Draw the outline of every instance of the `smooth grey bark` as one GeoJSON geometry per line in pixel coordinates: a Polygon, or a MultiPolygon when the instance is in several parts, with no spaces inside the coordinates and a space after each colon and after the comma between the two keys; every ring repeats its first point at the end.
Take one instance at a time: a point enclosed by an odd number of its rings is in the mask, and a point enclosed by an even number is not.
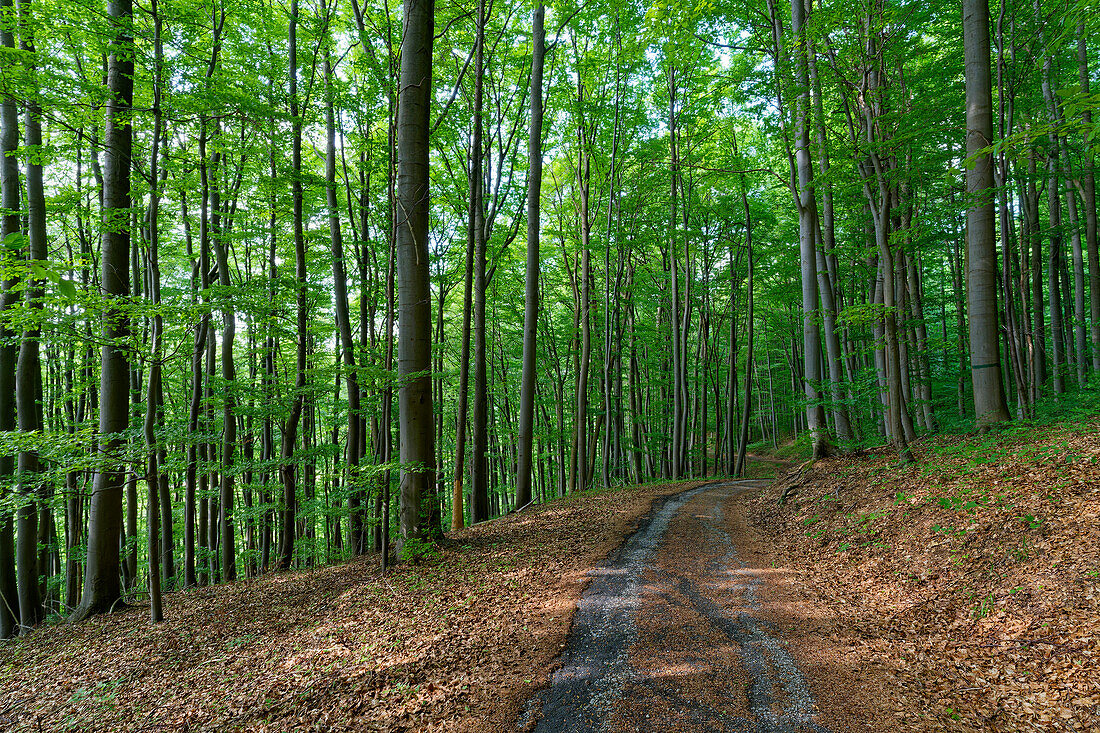
{"type": "MultiPolygon", "coordinates": [[[[459,385],[456,403],[456,432],[455,465],[452,493],[452,531],[457,531],[465,527],[464,491],[465,457],[467,437],[470,349],[472,321],[472,293],[474,270],[474,229],[472,225],[468,227],[468,234],[465,264],[463,315],[459,385]]],[[[470,213],[472,219],[473,196],[471,194],[470,213]]],[[[474,185],[471,180],[471,190],[474,185]]]]}
{"type": "MultiPolygon", "coordinates": [[[[818,72],[815,46],[811,35],[807,34],[806,55],[808,78],[810,82],[819,173],[827,181],[822,188],[822,205],[814,223],[815,233],[816,264],[821,305],[822,326],[824,332],[832,414],[837,438],[841,443],[851,443],[855,438],[842,390],[843,375],[841,342],[837,322],[839,310],[829,260],[834,257],[835,239],[834,202],[831,182],[827,182],[830,166],[821,88],[818,72]]],[[[812,0],[805,0],[807,16],[812,10],[812,0]]]]}
{"type": "Polygon", "coordinates": [[[472,137],[470,151],[470,234],[474,250],[473,293],[474,384],[473,393],[471,476],[471,523],[486,521],[490,517],[488,445],[489,434],[487,334],[486,330],[487,246],[484,215],[483,145],[484,50],[485,0],[480,0],[478,6],[472,137]]]}
{"type": "MultiPolygon", "coordinates": [[[[1017,266],[1015,220],[1009,201],[1011,187],[1008,182],[1010,174],[1007,152],[1002,149],[997,156],[994,171],[994,181],[998,191],[997,204],[1002,244],[1001,286],[1004,294],[1004,315],[1008,363],[1016,388],[1017,416],[1022,419],[1030,414],[1030,391],[1026,380],[1027,364],[1023,353],[1026,341],[1026,328],[1020,316],[1020,304],[1023,299],[1026,314],[1026,300],[1018,297],[1017,291],[1027,292],[1026,285],[1015,280],[1014,273],[1017,266]]],[[[1015,89],[1006,83],[1006,72],[1004,22],[1007,8],[1003,2],[995,22],[997,104],[997,136],[1003,139],[1014,124],[1015,89]]],[[[1016,50],[1014,43],[1009,50],[1014,67],[1016,50]]]]}
{"type": "MultiPolygon", "coordinates": [[[[236,315],[233,300],[226,233],[222,231],[222,223],[218,214],[220,203],[218,188],[216,184],[213,189],[213,224],[212,239],[221,289],[223,330],[221,335],[222,399],[222,443],[219,491],[219,506],[220,514],[218,544],[221,562],[221,577],[226,582],[236,581],[236,555],[234,521],[234,465],[237,437],[235,360],[233,347],[236,330],[236,315]]],[[[213,177],[219,176],[219,171],[215,169],[213,177]]],[[[220,122],[215,129],[220,135],[220,122]]]]}
{"type": "MultiPolygon", "coordinates": [[[[736,478],[745,474],[751,411],[754,346],[754,264],[752,233],[753,229],[752,220],[747,197],[747,180],[742,174],[742,202],[746,228],[747,274],[747,342],[746,346],[747,350],[742,408],[737,445],[737,453],[733,473],[736,478]]],[[[732,422],[729,429],[732,433],[732,422]]]]}
{"type": "MultiPolygon", "coordinates": [[[[185,471],[184,514],[184,585],[192,588],[206,575],[197,570],[197,550],[207,546],[208,502],[206,498],[206,474],[198,476],[198,463],[207,459],[207,445],[200,442],[200,431],[203,414],[204,397],[209,386],[204,367],[204,358],[213,335],[212,316],[208,307],[203,307],[196,330],[191,360],[192,378],[187,430],[187,455],[185,471]]],[[[193,263],[191,290],[192,305],[198,304],[200,289],[205,306],[211,284],[209,194],[207,175],[206,136],[205,118],[200,123],[198,147],[202,194],[200,211],[199,254],[197,263],[193,263]]],[[[221,46],[221,33],[224,23],[224,11],[213,25],[211,53],[204,77],[209,82],[217,67],[221,46]]],[[[180,190],[182,219],[186,228],[188,220],[186,191],[180,190]]],[[[193,252],[188,238],[188,253],[193,252]]]]}
{"type": "Polygon", "coordinates": [[[348,498],[353,552],[360,555],[365,549],[363,539],[362,493],[360,489],[359,460],[360,394],[347,289],[347,272],[344,252],[336,185],[336,131],[334,105],[334,94],[332,86],[333,65],[330,50],[326,54],[324,65],[326,100],[326,200],[328,208],[334,287],[333,291],[335,312],[339,338],[338,354],[343,367],[348,393],[348,426],[346,448],[348,498]]]}
{"type": "MultiPolygon", "coordinates": [[[[17,105],[13,97],[6,95],[0,99],[0,209],[0,241],[10,244],[12,238],[21,235],[20,208],[20,179],[17,153],[19,142],[17,105]]],[[[0,638],[9,638],[19,632],[19,606],[13,514],[0,508],[0,638]]],[[[10,432],[16,429],[16,366],[18,349],[16,335],[6,325],[9,320],[0,317],[0,431],[10,432]]],[[[6,267],[0,294],[0,315],[15,306],[19,297],[17,277],[6,267]]],[[[15,473],[15,462],[9,453],[0,454],[0,478],[5,484],[15,473]]],[[[14,49],[14,38],[8,24],[0,22],[0,45],[9,49],[14,49]]],[[[12,7],[12,0],[0,0],[0,13],[9,14],[12,7]]],[[[0,488],[0,499],[7,489],[0,488]]]]}
{"type": "Polygon", "coordinates": [[[296,325],[296,375],[292,406],[283,429],[280,454],[280,473],[283,489],[283,518],[277,565],[280,569],[289,569],[293,561],[297,519],[297,471],[293,461],[298,429],[305,404],[306,374],[308,367],[307,269],[304,224],[301,150],[302,146],[302,120],[298,88],[298,50],[297,33],[299,6],[298,0],[291,0],[288,41],[289,90],[292,133],[292,196],[295,261],[296,325]]]}
{"type": "MultiPolygon", "coordinates": [[[[161,500],[161,479],[164,468],[161,464],[162,453],[157,441],[156,426],[163,417],[161,407],[163,400],[162,369],[163,351],[163,317],[159,308],[161,300],[161,282],[159,260],[159,165],[160,141],[164,134],[161,103],[163,98],[163,64],[162,19],[158,12],[158,0],[151,0],[150,11],[154,20],[154,125],[149,177],[150,199],[148,214],[148,264],[149,286],[148,295],[154,307],[151,338],[152,346],[143,430],[147,452],[147,466],[145,478],[147,485],[147,516],[148,580],[150,599],[150,617],[153,622],[163,621],[161,577],[161,500]]],[[[171,556],[170,534],[167,553],[171,556]]],[[[167,514],[169,525],[171,515],[167,514]]]]}
{"type": "Polygon", "coordinates": [[[516,503],[519,508],[532,501],[532,451],[534,420],[534,408],[537,377],[535,369],[539,294],[540,204],[542,177],[543,74],[545,53],[544,5],[540,4],[534,9],[532,17],[533,37],[529,136],[527,210],[527,247],[521,388],[518,436],[516,503]]]}
{"type": "Polygon", "coordinates": [[[1031,260],[1032,340],[1033,401],[1037,400],[1039,395],[1039,386],[1046,383],[1048,375],[1046,344],[1046,331],[1045,306],[1043,294],[1043,266],[1041,228],[1039,218],[1039,196],[1037,183],[1038,173],[1038,152],[1033,149],[1028,156],[1028,171],[1024,209],[1030,224],[1031,248],[1031,260]]]}
{"type": "Polygon", "coordinates": [[[398,111],[398,212],[396,236],[399,317],[398,368],[400,384],[398,402],[399,408],[401,473],[400,492],[400,541],[402,546],[422,536],[422,501],[433,501],[435,464],[434,421],[431,388],[431,300],[428,257],[429,173],[429,142],[434,21],[434,0],[404,0],[404,29],[401,46],[400,97],[398,111]]]}
{"type": "MultiPolygon", "coordinates": [[[[577,369],[575,404],[575,420],[573,441],[575,476],[573,490],[582,491],[587,490],[590,479],[588,472],[588,380],[591,361],[590,294],[591,267],[590,244],[591,223],[589,206],[590,188],[590,158],[585,148],[585,131],[583,125],[578,125],[578,150],[577,181],[579,196],[579,217],[581,248],[581,262],[577,277],[579,294],[576,315],[580,336],[580,353],[577,369]]],[[[578,98],[582,92],[578,76],[578,98]]]]}
{"type": "Polygon", "coordinates": [[[982,429],[1010,419],[1003,388],[1000,355],[997,303],[997,261],[992,158],[987,149],[993,140],[992,99],[988,0],[963,0],[963,23],[966,87],[967,154],[972,163],[967,171],[968,227],[967,309],[970,341],[971,373],[976,424],[982,429]]]}
{"type": "MultiPolygon", "coordinates": [[[[818,265],[816,252],[815,229],[817,210],[813,180],[813,165],[810,152],[811,96],[807,49],[802,43],[796,55],[796,81],[801,92],[795,97],[796,111],[795,160],[797,169],[799,233],[802,287],[803,383],[807,403],[806,410],[807,428],[811,435],[814,459],[828,455],[830,449],[821,398],[820,387],[822,380],[820,359],[821,335],[817,325],[818,299],[818,265]]],[[[792,34],[801,40],[806,22],[806,11],[804,0],[792,0],[792,34]]]]}
{"type": "Polygon", "coordinates": [[[125,345],[129,335],[129,319],[123,304],[130,291],[130,178],[132,139],[129,115],[133,97],[132,0],[109,0],[108,19],[115,33],[109,45],[108,88],[104,142],[106,151],[103,169],[103,223],[100,288],[104,303],[102,315],[104,341],[101,352],[99,443],[99,463],[96,468],[91,497],[85,582],[81,603],[71,618],[79,621],[93,614],[114,610],[121,599],[119,534],[121,529],[124,474],[122,467],[122,434],[128,425],[129,397],[129,364],[125,345]]]}
{"type": "MultiPolygon", "coordinates": [[[[44,497],[44,487],[39,486],[41,468],[37,450],[29,448],[20,451],[17,463],[16,489],[24,498],[17,512],[16,565],[19,588],[20,626],[25,632],[45,618],[38,578],[49,571],[39,563],[40,502],[44,497]]],[[[24,302],[30,319],[21,336],[16,368],[16,406],[19,430],[28,436],[43,429],[42,378],[40,347],[45,279],[32,273],[24,285],[24,302]]],[[[28,157],[26,165],[27,258],[32,263],[47,263],[46,216],[42,167],[39,156],[32,152],[28,157]]],[[[25,103],[24,140],[27,150],[36,152],[42,145],[41,110],[34,96],[25,103]]],[[[23,52],[34,58],[33,21],[29,0],[19,0],[20,47],[23,52]]],[[[36,72],[32,61],[32,79],[36,72]]]]}
{"type": "MultiPolygon", "coordinates": [[[[1100,243],[1098,235],[1094,165],[1094,158],[1091,145],[1086,144],[1081,182],[1081,191],[1086,220],[1086,246],[1088,263],[1091,357],[1094,380],[1100,373],[1100,243]]],[[[1082,21],[1077,27],[1077,56],[1081,91],[1085,98],[1090,97],[1090,82],[1087,46],[1085,32],[1085,25],[1082,21]]],[[[1092,130],[1093,120],[1090,105],[1082,105],[1082,122],[1084,130],[1092,130]]]]}
{"type": "MultiPolygon", "coordinates": [[[[602,386],[604,421],[601,475],[604,489],[610,485],[611,465],[618,411],[613,405],[612,375],[619,370],[613,370],[618,355],[613,349],[613,340],[610,254],[614,238],[613,224],[617,203],[616,194],[617,188],[619,135],[621,104],[621,71],[619,63],[621,54],[621,39],[619,35],[618,20],[616,16],[616,43],[617,49],[615,75],[615,107],[613,125],[610,170],[608,178],[610,190],[608,197],[604,251],[604,342],[602,372],[602,386]]],[[[621,385],[621,379],[615,378],[616,383],[621,385]]]]}

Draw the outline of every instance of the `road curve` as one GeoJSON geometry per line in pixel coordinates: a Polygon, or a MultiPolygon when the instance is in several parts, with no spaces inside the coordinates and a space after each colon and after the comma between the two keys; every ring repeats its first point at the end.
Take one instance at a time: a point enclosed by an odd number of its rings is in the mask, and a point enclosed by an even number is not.
{"type": "Polygon", "coordinates": [[[614,733],[629,731],[724,731],[732,733],[830,733],[817,720],[814,698],[785,645],[761,617],[757,588],[764,580],[740,560],[728,525],[727,504],[745,490],[762,487],[761,481],[727,481],[707,484],[667,498],[651,510],[634,533],[593,572],[593,580],[579,602],[570,633],[549,686],[533,696],[518,728],[537,733],[614,733]]]}

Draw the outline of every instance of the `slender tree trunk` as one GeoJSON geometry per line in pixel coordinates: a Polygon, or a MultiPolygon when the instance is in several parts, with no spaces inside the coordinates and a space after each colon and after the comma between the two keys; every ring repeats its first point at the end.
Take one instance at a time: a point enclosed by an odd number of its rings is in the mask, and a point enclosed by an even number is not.
{"type": "Polygon", "coordinates": [[[114,609],[121,599],[119,537],[121,526],[124,475],[121,462],[122,434],[128,426],[129,394],[129,366],[125,346],[129,333],[129,320],[123,302],[130,293],[129,278],[130,231],[129,225],[132,132],[129,122],[129,112],[132,104],[134,67],[130,31],[132,16],[132,0],[109,0],[108,18],[116,33],[110,43],[106,112],[103,225],[100,284],[104,302],[102,318],[104,343],[101,353],[99,444],[100,463],[96,469],[91,498],[85,583],[81,605],[74,614],[74,620],[114,609]]]}
{"type": "MultiPolygon", "coordinates": [[[[804,387],[807,404],[806,411],[807,427],[811,434],[814,458],[821,458],[830,452],[828,437],[820,391],[822,376],[820,367],[821,335],[817,325],[818,293],[817,259],[815,240],[815,224],[817,210],[813,180],[813,168],[810,151],[811,94],[806,50],[804,46],[797,53],[796,76],[801,92],[797,98],[795,158],[797,167],[800,253],[802,282],[803,358],[804,387]]],[[[805,32],[806,14],[804,0],[792,0],[792,33],[800,39],[805,32]]]]}
{"type": "Polygon", "coordinates": [[[578,274],[579,288],[578,314],[580,330],[580,356],[578,364],[577,377],[574,446],[576,473],[575,490],[583,491],[588,488],[590,480],[588,470],[588,381],[591,358],[590,304],[591,300],[590,287],[591,276],[589,195],[590,191],[590,168],[589,158],[585,148],[585,137],[583,127],[578,127],[579,156],[577,172],[580,203],[579,210],[581,249],[581,266],[578,274]]]}
{"type": "MultiPolygon", "coordinates": [[[[1081,190],[1086,220],[1086,248],[1087,252],[1090,307],[1090,335],[1092,354],[1092,368],[1094,379],[1100,374],[1100,244],[1098,236],[1094,166],[1094,158],[1091,144],[1085,144],[1084,160],[1081,181],[1081,190]]],[[[1090,97],[1090,80],[1088,64],[1088,54],[1085,33],[1085,25],[1082,21],[1077,28],[1077,54],[1081,91],[1085,98],[1090,97]]],[[[1082,122],[1084,130],[1091,130],[1093,122],[1091,108],[1085,104],[1082,108],[1082,122]]]]}
{"type": "MultiPolygon", "coordinates": [[[[164,137],[162,104],[163,94],[163,63],[162,20],[159,14],[157,0],[151,0],[151,12],[154,23],[154,76],[153,80],[154,114],[152,149],[150,161],[150,200],[148,212],[148,271],[149,281],[148,296],[154,306],[151,340],[151,355],[143,430],[147,452],[146,480],[147,490],[148,583],[150,598],[150,616],[153,623],[163,620],[161,590],[161,542],[160,529],[162,506],[161,479],[164,468],[161,462],[162,455],[156,436],[156,425],[163,420],[162,401],[163,317],[159,309],[161,298],[161,282],[159,262],[159,216],[160,178],[159,167],[160,140],[164,137]]],[[[170,543],[167,550],[171,556],[170,543]]]]}
{"type": "MultiPolygon", "coordinates": [[[[20,199],[18,111],[15,98],[5,95],[0,100],[0,210],[0,241],[21,234],[20,199]]],[[[6,312],[15,307],[19,298],[19,280],[13,269],[6,268],[0,293],[0,339],[0,431],[11,434],[16,428],[16,391],[17,335],[7,326],[10,322],[6,312]]],[[[12,511],[0,507],[0,639],[13,637],[19,631],[19,602],[16,563],[15,534],[12,511]]],[[[0,456],[0,499],[4,498],[16,471],[12,454],[4,450],[0,456]]],[[[10,23],[0,23],[0,46],[7,50],[14,49],[15,45],[10,23]]],[[[0,10],[6,18],[12,12],[12,0],[0,0],[0,10]]]]}
{"type": "Polygon", "coordinates": [[[532,451],[535,397],[537,378],[535,368],[539,293],[540,205],[542,173],[543,72],[545,52],[544,6],[540,3],[533,12],[533,52],[532,56],[527,207],[527,251],[520,410],[519,414],[516,500],[517,508],[532,502],[532,451]]]}
{"type": "Polygon", "coordinates": [[[348,391],[348,427],[346,448],[348,500],[349,505],[352,552],[359,555],[365,548],[364,519],[362,511],[362,496],[359,486],[359,457],[360,395],[347,290],[347,277],[336,185],[336,131],[334,105],[334,94],[332,86],[333,67],[330,49],[326,54],[324,65],[326,92],[326,129],[327,139],[326,172],[327,201],[329,218],[334,286],[334,305],[339,335],[339,349],[348,391]]]}
{"type": "Polygon", "coordinates": [[[613,398],[612,377],[616,355],[613,351],[613,343],[610,254],[613,242],[613,224],[617,201],[616,194],[617,189],[620,105],[620,73],[621,41],[619,35],[618,20],[616,16],[615,110],[614,114],[610,171],[608,179],[610,189],[608,199],[606,226],[606,239],[604,243],[604,341],[602,375],[603,406],[605,415],[602,449],[602,485],[606,488],[610,483],[610,478],[614,431],[617,423],[612,402],[613,398]]]}
{"type": "MultiPolygon", "coordinates": [[[[466,256],[461,357],[458,393],[456,403],[456,434],[455,467],[452,496],[452,531],[457,531],[465,527],[464,500],[464,471],[467,431],[471,326],[473,309],[472,298],[473,276],[475,249],[474,229],[471,225],[468,229],[468,236],[466,256]]],[[[472,197],[471,199],[471,220],[472,218],[472,197]]]]}
{"type": "Polygon", "coordinates": [[[280,463],[280,475],[282,480],[284,508],[278,565],[279,569],[289,569],[293,561],[297,518],[297,471],[293,460],[299,425],[305,405],[308,362],[307,268],[304,226],[301,149],[302,145],[302,121],[298,92],[297,30],[299,7],[298,0],[291,0],[289,31],[289,83],[292,135],[292,193],[295,265],[296,319],[297,324],[296,369],[293,402],[283,430],[280,463]]]}
{"type": "Polygon", "coordinates": [[[682,433],[681,427],[686,419],[683,395],[685,378],[682,372],[683,362],[679,354],[686,349],[679,326],[678,319],[681,298],[687,299],[681,292],[681,278],[677,260],[678,193],[677,176],[678,172],[677,115],[676,101],[678,85],[675,66],[670,63],[667,80],[669,99],[669,114],[668,118],[670,157],[670,190],[669,248],[671,279],[671,309],[672,385],[672,422],[669,448],[672,478],[683,478],[684,470],[682,463],[683,453],[680,437],[682,433]]]}
{"type": "MultiPolygon", "coordinates": [[[[814,219],[815,234],[816,262],[828,367],[831,408],[838,441],[849,444],[855,439],[842,389],[843,375],[841,346],[837,324],[838,310],[837,299],[829,265],[829,258],[834,257],[835,243],[834,205],[832,185],[828,180],[830,165],[820,82],[818,76],[816,52],[811,34],[807,34],[806,60],[811,92],[815,124],[818,166],[820,174],[826,181],[822,189],[822,205],[819,218],[814,219]]],[[[812,0],[805,0],[807,15],[812,11],[812,0]]]]}
{"type": "Polygon", "coordinates": [[[434,0],[405,0],[404,32],[401,47],[401,99],[398,111],[398,150],[399,172],[398,189],[397,268],[399,284],[399,378],[400,450],[402,463],[400,526],[402,544],[421,537],[424,530],[421,520],[422,501],[433,502],[435,453],[431,391],[431,320],[428,241],[429,187],[429,143],[433,40],[434,34],[434,0]]]}
{"type": "Polygon", "coordinates": [[[1084,260],[1076,197],[1073,188],[1068,183],[1072,178],[1072,174],[1068,146],[1062,146],[1062,164],[1067,182],[1064,192],[1067,217],[1067,226],[1070,233],[1073,285],[1073,304],[1074,362],[1078,386],[1084,387],[1086,380],[1086,353],[1087,348],[1085,302],[1085,277],[1084,260]]]}
{"type": "MultiPolygon", "coordinates": [[[[747,351],[743,399],[736,458],[733,473],[736,478],[744,476],[746,469],[746,459],[749,436],[749,423],[751,412],[754,336],[754,268],[751,214],[748,203],[746,178],[742,175],[742,200],[746,231],[747,268],[747,345],[747,351]]],[[[731,422],[730,431],[733,427],[731,422]]]]}
{"type": "Polygon", "coordinates": [[[486,331],[487,246],[484,215],[483,146],[484,46],[485,0],[480,0],[478,7],[472,141],[470,151],[470,226],[474,249],[474,276],[473,280],[474,310],[473,316],[474,360],[473,431],[471,477],[471,521],[475,523],[487,520],[490,516],[488,444],[489,434],[487,329],[486,331]]]}
{"type": "MultiPolygon", "coordinates": [[[[235,364],[233,347],[236,330],[236,315],[231,292],[232,282],[230,276],[228,245],[223,227],[219,186],[217,180],[220,176],[220,166],[213,170],[214,183],[211,202],[212,240],[221,289],[223,330],[221,335],[222,397],[223,404],[221,461],[220,465],[219,504],[217,543],[220,553],[221,576],[224,582],[234,582],[236,578],[236,553],[234,523],[234,463],[237,439],[235,364]]],[[[217,122],[215,135],[220,138],[221,126],[217,122]]],[[[219,153],[214,159],[220,162],[221,157],[219,153]]],[[[215,515],[211,512],[211,523],[215,515]]]]}

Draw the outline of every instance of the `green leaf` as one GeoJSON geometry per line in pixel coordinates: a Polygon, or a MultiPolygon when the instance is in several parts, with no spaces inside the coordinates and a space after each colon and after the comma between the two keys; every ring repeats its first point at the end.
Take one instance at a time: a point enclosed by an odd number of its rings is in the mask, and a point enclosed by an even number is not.
{"type": "Polygon", "coordinates": [[[10,232],[0,243],[5,248],[12,251],[18,251],[24,248],[27,243],[27,237],[21,232],[10,232]]]}
{"type": "Polygon", "coordinates": [[[58,290],[62,297],[72,300],[76,300],[78,292],[76,284],[73,280],[66,278],[62,278],[57,282],[58,290]]]}

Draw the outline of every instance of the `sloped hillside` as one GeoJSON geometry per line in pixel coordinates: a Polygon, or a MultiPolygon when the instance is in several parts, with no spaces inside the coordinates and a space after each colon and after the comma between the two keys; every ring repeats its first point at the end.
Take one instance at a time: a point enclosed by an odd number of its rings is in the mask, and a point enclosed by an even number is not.
{"type": "Polygon", "coordinates": [[[73,627],[42,628],[26,638],[0,643],[0,730],[35,731],[242,730],[269,731],[494,731],[510,729],[523,703],[542,681],[563,643],[588,569],[609,552],[658,498],[690,486],[664,484],[564,499],[457,533],[439,555],[381,578],[376,559],[171,594],[166,599],[166,623],[151,625],[139,607],[73,627]]]}
{"type": "Polygon", "coordinates": [[[753,500],[756,525],[844,627],[850,630],[848,656],[882,666],[895,692],[881,715],[886,730],[955,731],[1063,731],[1100,730],[1100,439],[1095,424],[1046,427],[1021,426],[991,436],[938,438],[915,445],[919,463],[900,469],[892,452],[878,451],[820,461],[804,474],[794,473],[753,500]]]}

